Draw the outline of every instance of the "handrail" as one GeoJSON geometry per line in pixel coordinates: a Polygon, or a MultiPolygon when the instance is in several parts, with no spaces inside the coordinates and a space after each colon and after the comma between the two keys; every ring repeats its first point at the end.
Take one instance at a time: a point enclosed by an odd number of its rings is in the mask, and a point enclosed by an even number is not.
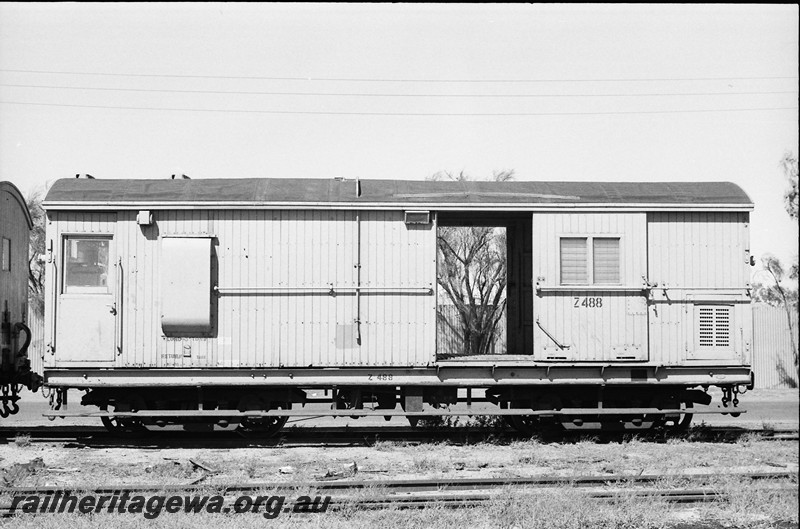
{"type": "Polygon", "coordinates": [[[335,286],[331,284],[326,286],[275,286],[267,287],[263,286],[245,287],[234,287],[216,286],[212,289],[219,294],[244,294],[248,293],[279,294],[282,292],[302,292],[334,295],[338,293],[344,293],[348,292],[355,293],[367,291],[368,292],[398,292],[414,294],[429,295],[433,294],[433,286],[414,287],[410,286],[335,286]]]}
{"type": "Polygon", "coordinates": [[[116,346],[118,356],[122,354],[123,334],[123,302],[124,298],[123,294],[124,282],[122,262],[122,258],[119,256],[117,266],[117,278],[116,276],[117,289],[116,296],[118,300],[117,306],[118,306],[115,316],[115,323],[116,339],[115,348],[116,346]]]}
{"type": "Polygon", "coordinates": [[[630,286],[608,285],[571,285],[549,286],[542,286],[537,284],[536,289],[539,292],[551,292],[574,291],[602,291],[625,292],[642,292],[648,289],[647,287],[641,286],[630,286]]]}
{"type": "Polygon", "coordinates": [[[568,349],[571,347],[568,345],[563,345],[550,334],[541,324],[539,320],[538,315],[535,321],[537,325],[542,331],[546,335],[562,350],[568,349]]]}
{"type": "Polygon", "coordinates": [[[55,355],[56,345],[56,322],[60,308],[58,303],[59,299],[59,291],[63,278],[59,278],[59,271],[55,256],[53,254],[53,242],[51,238],[48,253],[48,257],[49,261],[52,266],[52,273],[48,282],[51,286],[52,292],[52,309],[50,312],[50,320],[49,324],[50,330],[50,340],[46,347],[49,351],[51,355],[55,355]]]}

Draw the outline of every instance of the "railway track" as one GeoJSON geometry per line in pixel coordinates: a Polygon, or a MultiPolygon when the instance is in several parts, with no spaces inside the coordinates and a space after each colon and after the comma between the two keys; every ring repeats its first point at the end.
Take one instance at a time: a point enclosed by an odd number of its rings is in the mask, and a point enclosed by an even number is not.
{"type": "Polygon", "coordinates": [[[721,478],[738,478],[745,485],[756,481],[767,482],[769,490],[797,492],[797,471],[778,471],[773,472],[748,472],[725,474],[679,474],[556,476],[445,479],[439,478],[400,480],[352,480],[297,482],[266,482],[201,485],[114,485],[87,487],[21,487],[0,489],[0,515],[9,516],[14,515],[10,499],[16,496],[51,496],[59,492],[85,495],[138,494],[185,495],[208,494],[210,490],[231,500],[244,494],[287,493],[298,491],[304,493],[331,496],[330,508],[335,510],[346,507],[363,509],[444,507],[449,508],[473,507],[500,500],[510,492],[533,495],[558,487],[578,487],[588,500],[616,500],[621,498],[642,497],[656,498],[673,503],[688,503],[725,501],[727,493],[710,485],[721,478]],[[665,481],[685,485],[671,487],[665,486],[665,481]]]}
{"type": "MultiPolygon", "coordinates": [[[[109,432],[102,427],[84,426],[38,426],[29,428],[0,427],[0,442],[13,442],[20,434],[33,443],[73,443],[84,446],[101,447],[147,446],[178,447],[284,446],[369,446],[379,441],[421,443],[445,441],[458,444],[485,442],[503,443],[523,440],[531,438],[510,430],[490,428],[445,428],[375,427],[341,428],[329,427],[293,427],[284,429],[277,437],[262,437],[256,434],[233,431],[193,432],[178,430],[160,430],[121,435],[109,432]]],[[[797,429],[752,429],[733,427],[709,427],[697,426],[686,432],[653,431],[631,432],[573,432],[567,431],[545,437],[549,441],[569,441],[590,436],[601,441],[611,441],[633,435],[643,440],[658,442],[669,439],[685,439],[709,442],[731,442],[747,436],[758,436],[760,440],[775,441],[798,441],[797,429]]]]}

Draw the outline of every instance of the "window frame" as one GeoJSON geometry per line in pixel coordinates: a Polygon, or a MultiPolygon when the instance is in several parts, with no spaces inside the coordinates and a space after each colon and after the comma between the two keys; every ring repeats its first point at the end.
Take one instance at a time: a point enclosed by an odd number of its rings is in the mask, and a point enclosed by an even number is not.
{"type": "Polygon", "coordinates": [[[619,286],[624,284],[623,256],[624,250],[624,238],[623,234],[613,233],[562,233],[557,235],[557,259],[558,285],[568,287],[588,287],[597,288],[619,286]],[[585,283],[565,282],[562,276],[562,264],[561,243],[563,239],[584,239],[586,242],[586,272],[587,282],[585,283]],[[613,283],[597,283],[595,279],[594,266],[595,268],[594,239],[616,239],[619,241],[618,250],[618,281],[613,283]]]}
{"type": "Polygon", "coordinates": [[[60,281],[60,294],[65,295],[109,295],[113,294],[112,274],[113,265],[112,248],[114,236],[110,234],[62,234],[62,251],[60,281]],[[70,286],[67,282],[67,276],[69,252],[69,243],[76,240],[84,241],[87,240],[104,241],[108,242],[106,272],[106,286],[70,286]]]}

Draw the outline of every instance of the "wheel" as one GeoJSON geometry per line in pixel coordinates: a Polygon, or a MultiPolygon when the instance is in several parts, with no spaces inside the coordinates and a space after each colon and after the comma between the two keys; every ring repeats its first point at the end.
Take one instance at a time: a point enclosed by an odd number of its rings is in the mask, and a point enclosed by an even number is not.
{"type": "MultiPolygon", "coordinates": [[[[255,433],[267,437],[273,436],[281,430],[288,420],[288,416],[262,416],[260,417],[245,417],[241,420],[238,431],[250,433],[255,433]]],[[[260,397],[256,395],[251,395],[243,398],[239,405],[239,411],[266,411],[270,409],[291,409],[291,403],[282,403],[278,404],[274,403],[272,407],[260,397]]]]}
{"type": "MultiPolygon", "coordinates": [[[[526,436],[530,436],[536,434],[551,435],[557,433],[560,429],[560,420],[553,417],[543,417],[536,415],[508,415],[503,418],[509,426],[520,433],[526,436]]],[[[544,410],[560,410],[562,406],[561,398],[551,392],[538,397],[533,404],[533,410],[539,411],[544,410]]],[[[530,401],[513,401],[508,404],[507,408],[512,409],[523,409],[530,406],[530,401]]]]}
{"type": "Polygon", "coordinates": [[[270,437],[276,434],[281,430],[288,420],[288,417],[284,416],[269,416],[265,417],[246,418],[241,421],[238,431],[257,433],[265,436],[270,437]]]}
{"type": "MultiPolygon", "coordinates": [[[[630,431],[643,431],[652,429],[657,422],[657,418],[649,414],[643,414],[645,415],[631,416],[622,416],[621,421],[623,430],[630,431]]],[[[648,403],[640,399],[634,399],[624,403],[618,402],[614,403],[616,406],[623,407],[640,408],[647,407],[648,403]]]]}
{"type": "MultiPolygon", "coordinates": [[[[659,417],[655,426],[664,427],[673,432],[683,432],[688,430],[693,418],[693,413],[671,413],[667,410],[676,410],[680,409],[682,403],[678,400],[674,398],[668,398],[670,399],[658,401],[655,407],[665,410],[665,414],[659,417]]],[[[687,410],[693,408],[693,402],[683,402],[687,410]]]]}
{"type": "MultiPolygon", "coordinates": [[[[141,420],[129,417],[103,416],[100,421],[108,431],[115,434],[126,434],[137,433],[147,431],[141,420]]],[[[134,412],[142,410],[146,407],[142,398],[137,395],[131,395],[128,400],[115,400],[113,404],[106,404],[101,407],[102,411],[109,411],[110,406],[114,411],[125,412],[134,412]]]]}
{"type": "Polygon", "coordinates": [[[535,434],[539,429],[539,422],[537,416],[528,416],[517,415],[513,416],[504,416],[507,424],[520,433],[529,436],[535,434]]]}
{"type": "MultiPolygon", "coordinates": [[[[675,431],[684,432],[688,430],[693,419],[693,414],[689,413],[683,413],[678,416],[674,421],[674,425],[672,427],[675,431]]],[[[687,409],[691,409],[693,406],[693,402],[686,402],[685,405],[687,409]]]]}

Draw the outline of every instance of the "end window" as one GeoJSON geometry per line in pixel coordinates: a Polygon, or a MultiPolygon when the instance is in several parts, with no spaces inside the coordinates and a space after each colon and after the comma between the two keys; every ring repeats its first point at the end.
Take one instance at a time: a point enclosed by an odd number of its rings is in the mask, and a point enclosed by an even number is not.
{"type": "Polygon", "coordinates": [[[1,271],[10,271],[10,240],[6,238],[2,238],[2,257],[0,257],[1,265],[2,266],[1,271]]]}
{"type": "Polygon", "coordinates": [[[70,237],[65,239],[64,258],[64,293],[108,293],[109,238],[76,238],[70,237]]]}

